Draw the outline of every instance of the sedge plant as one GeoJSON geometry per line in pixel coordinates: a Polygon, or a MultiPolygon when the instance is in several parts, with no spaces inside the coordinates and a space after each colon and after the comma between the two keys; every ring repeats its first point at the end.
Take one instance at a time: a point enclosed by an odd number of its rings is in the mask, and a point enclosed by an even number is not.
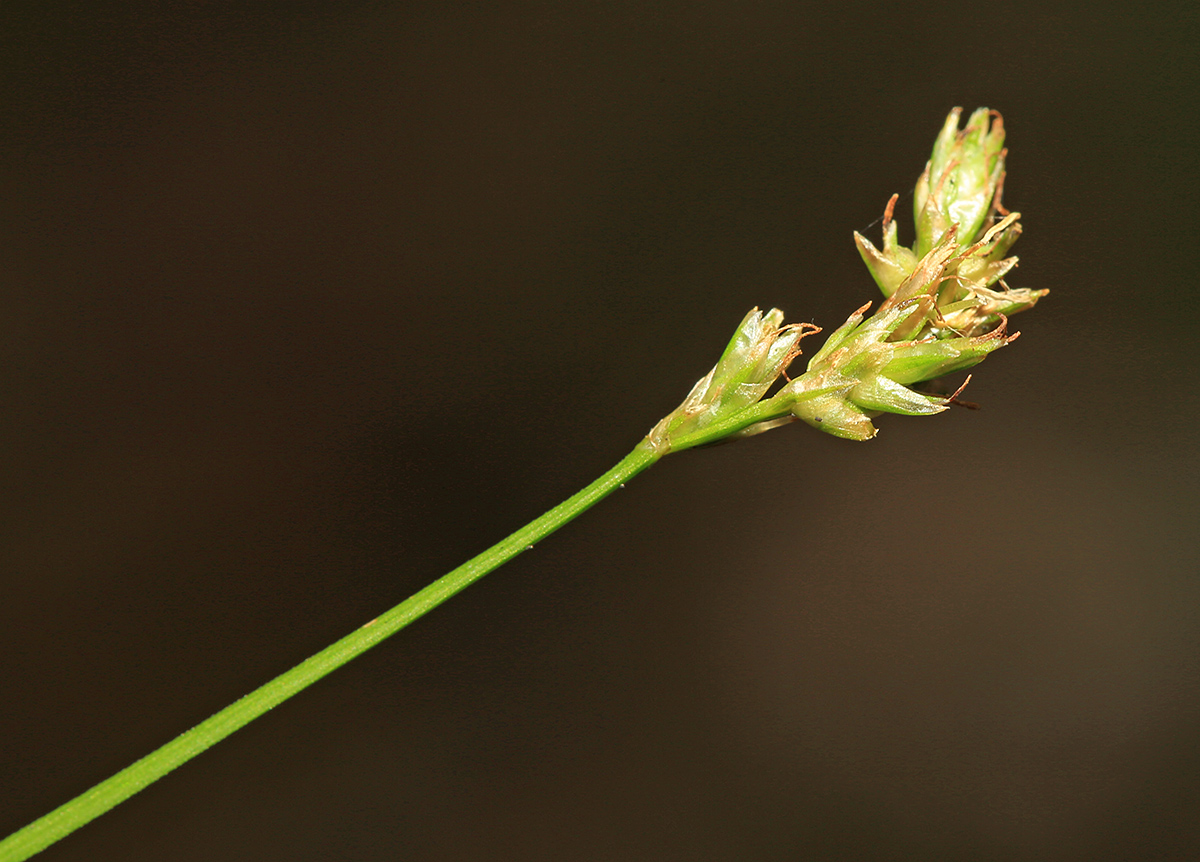
{"type": "Polygon", "coordinates": [[[865,303],[829,336],[798,375],[788,377],[789,368],[801,354],[801,341],[821,331],[811,323],[785,323],[781,310],[749,311],[711,371],[698,381],[680,405],[659,422],[622,460],[583,490],[384,613],[102,782],[0,841],[0,862],[24,860],[100,815],[343,664],[381,642],[565,524],[667,454],[802,421],[822,431],[851,440],[868,440],[877,434],[873,418],[882,413],[924,416],[946,411],[958,398],[926,393],[912,386],[973,366],[1018,337],[1008,330],[1008,316],[1032,307],[1047,290],[1010,289],[1003,280],[1018,259],[1005,256],[1020,234],[1019,214],[1005,209],[1001,200],[1005,171],[1004,127],[999,113],[980,108],[961,127],[958,107],[947,117],[914,192],[915,242],[911,248],[899,245],[893,212],[898,196],[893,195],[884,212],[881,249],[856,232],[856,246],[885,298],[872,315],[865,303]]]}

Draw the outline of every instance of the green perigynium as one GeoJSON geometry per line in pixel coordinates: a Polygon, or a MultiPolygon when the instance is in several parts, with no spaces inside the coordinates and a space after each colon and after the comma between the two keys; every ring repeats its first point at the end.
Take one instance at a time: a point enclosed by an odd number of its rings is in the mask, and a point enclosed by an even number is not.
{"type": "Polygon", "coordinates": [[[756,433],[798,419],[834,435],[863,441],[877,434],[871,418],[883,412],[923,416],[944,411],[955,400],[915,391],[910,386],[977,365],[991,352],[1013,341],[1019,333],[1007,334],[1007,317],[1032,307],[1048,290],[1009,289],[1002,279],[1018,262],[1005,256],[1020,234],[1019,213],[1008,213],[1000,201],[1005,175],[1004,127],[999,114],[982,107],[971,114],[965,129],[959,131],[960,108],[948,115],[915,192],[916,243],[910,248],[899,245],[893,211],[898,196],[891,198],[884,213],[882,251],[856,232],[855,240],[866,264],[886,298],[874,315],[865,318],[869,303],[854,313],[809,361],[806,371],[763,399],[800,352],[799,341],[818,329],[807,324],[786,326],[778,308],[763,315],[756,308],[746,317],[715,368],[697,383],[683,404],[655,426],[648,439],[659,454],[731,437],[756,433]]]}
{"type": "Polygon", "coordinates": [[[957,226],[960,247],[972,243],[985,221],[999,205],[999,196],[1005,175],[1004,162],[1007,152],[1003,147],[1005,134],[1000,114],[981,108],[972,113],[964,130],[959,131],[960,108],[950,112],[935,143],[931,157],[914,190],[914,213],[917,231],[916,255],[922,256],[933,249],[952,226],[957,226]]]}

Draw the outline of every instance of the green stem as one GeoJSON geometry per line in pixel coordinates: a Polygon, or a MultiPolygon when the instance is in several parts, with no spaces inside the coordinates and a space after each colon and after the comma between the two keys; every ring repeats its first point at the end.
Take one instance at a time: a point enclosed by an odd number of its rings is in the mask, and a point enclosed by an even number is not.
{"type": "Polygon", "coordinates": [[[787,406],[781,408],[772,398],[749,406],[690,433],[677,433],[669,436],[669,451],[675,452],[723,440],[735,433],[760,422],[779,418],[788,415],[790,411],[787,406]]]}
{"type": "Polygon", "coordinates": [[[502,564],[561,527],[658,460],[660,454],[645,440],[608,472],[569,499],[429,585],[395,607],[247,695],[180,736],[0,842],[0,862],[23,861],[102,814],[230,734],[411,623],[502,564]]]}
{"type": "MultiPolygon", "coordinates": [[[[701,428],[687,433],[677,432],[668,434],[669,451],[674,452],[723,440],[754,425],[791,416],[793,405],[839,389],[845,389],[844,385],[836,386],[817,386],[810,389],[789,387],[771,397],[736,411],[701,428]]],[[[812,372],[791,380],[792,385],[802,381],[812,372]]]]}

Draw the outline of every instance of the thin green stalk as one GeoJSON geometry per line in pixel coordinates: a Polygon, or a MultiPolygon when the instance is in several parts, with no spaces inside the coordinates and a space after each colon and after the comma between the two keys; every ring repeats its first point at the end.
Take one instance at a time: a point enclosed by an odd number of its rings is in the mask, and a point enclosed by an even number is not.
{"type": "Polygon", "coordinates": [[[574,518],[658,460],[660,454],[644,439],[629,455],[583,490],[418,592],[395,607],[247,695],[180,736],[0,842],[0,862],[23,861],[102,814],[219,741],[411,623],[574,518]]]}
{"type": "Polygon", "coordinates": [[[728,416],[722,417],[697,430],[689,430],[672,436],[669,441],[670,451],[675,452],[724,440],[759,423],[790,416],[790,406],[782,407],[771,398],[745,408],[728,416]]]}

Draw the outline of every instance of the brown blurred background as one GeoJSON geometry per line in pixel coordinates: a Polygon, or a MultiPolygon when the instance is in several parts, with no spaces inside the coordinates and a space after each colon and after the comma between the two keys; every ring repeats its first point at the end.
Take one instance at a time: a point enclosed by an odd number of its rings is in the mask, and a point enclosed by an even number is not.
{"type": "Polygon", "coordinates": [[[946,111],[955,104],[1003,110],[1011,149],[1005,202],[1026,215],[1013,286],[1052,288],[1042,307],[1014,321],[1024,338],[980,367],[966,396],[984,407],[928,419],[881,418],[878,440],[854,445],[799,426],[667,460],[537,549],[44,854],[48,860],[1067,860],[1200,858],[1200,587],[1195,316],[1200,13],[1192,2],[1104,11],[1094,4],[518,3],[42,3],[0,9],[0,460],[0,835],[15,830],[332,641],[557,502],[612,464],[710,367],[742,315],[755,304],[832,327],[876,292],[852,245],[896,191],[910,231],[911,190],[946,111]]]}

